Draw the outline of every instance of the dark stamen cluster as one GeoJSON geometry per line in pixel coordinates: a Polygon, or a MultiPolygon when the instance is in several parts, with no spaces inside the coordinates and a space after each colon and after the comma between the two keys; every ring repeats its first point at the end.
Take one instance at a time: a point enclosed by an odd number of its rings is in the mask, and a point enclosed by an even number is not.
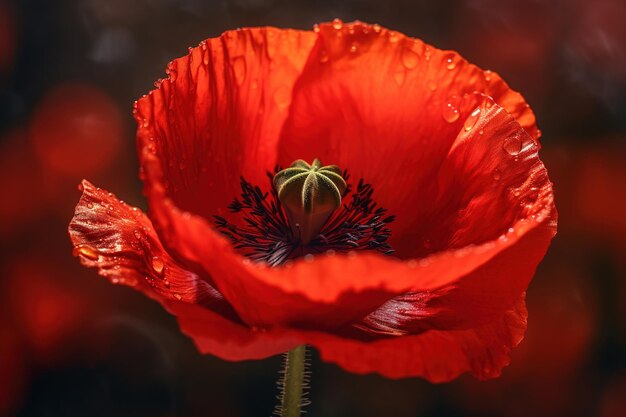
{"type": "MultiPolygon", "coordinates": [[[[361,250],[374,250],[387,254],[395,252],[387,242],[391,232],[387,225],[393,221],[395,216],[387,215],[387,209],[377,206],[372,197],[374,191],[371,185],[359,180],[355,191],[349,184],[343,194],[343,202],[350,195],[350,202],[344,204],[332,214],[317,236],[306,245],[292,232],[276,191],[272,185],[270,193],[265,192],[241,178],[241,198],[236,198],[228,207],[229,211],[240,216],[239,224],[232,223],[220,216],[214,216],[216,225],[220,232],[248,257],[256,262],[265,262],[272,266],[278,266],[291,259],[306,255],[334,251],[338,253],[361,250]]],[[[348,181],[348,174],[344,170],[343,177],[348,181]]],[[[274,174],[268,173],[271,184],[274,174]]],[[[277,166],[276,173],[280,170],[277,166]]]]}

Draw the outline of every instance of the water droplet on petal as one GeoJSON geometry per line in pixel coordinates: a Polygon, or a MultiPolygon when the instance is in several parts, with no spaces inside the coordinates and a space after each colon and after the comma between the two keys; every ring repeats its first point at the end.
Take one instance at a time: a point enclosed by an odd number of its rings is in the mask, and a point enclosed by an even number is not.
{"type": "Polygon", "coordinates": [[[437,84],[432,80],[428,80],[426,86],[427,84],[427,88],[431,91],[435,91],[437,88],[437,84]]]}
{"type": "Polygon", "coordinates": [[[492,173],[492,177],[495,181],[499,181],[501,178],[501,174],[500,170],[496,168],[492,173]]]}
{"type": "Polygon", "coordinates": [[[479,118],[481,110],[480,108],[475,108],[472,112],[467,118],[464,124],[464,129],[467,133],[468,132],[473,128],[479,118]]]}
{"type": "Polygon", "coordinates": [[[354,41],[350,46],[349,50],[350,50],[351,53],[356,53],[358,48],[356,43],[354,41]]]}
{"type": "Polygon", "coordinates": [[[328,62],[329,58],[328,53],[325,51],[321,51],[320,56],[320,63],[324,63],[328,62]]]}
{"type": "Polygon", "coordinates": [[[445,121],[449,123],[453,123],[459,119],[459,113],[455,106],[452,103],[448,102],[444,107],[442,114],[442,116],[445,121]]]}
{"type": "Polygon", "coordinates": [[[181,299],[182,301],[182,296],[180,294],[176,293],[175,292],[174,296],[176,299],[180,301],[181,299]]]}
{"type": "Polygon", "coordinates": [[[89,202],[87,205],[87,206],[89,209],[93,209],[94,206],[93,203],[89,202]]]}
{"type": "Polygon", "coordinates": [[[152,259],[152,268],[157,275],[161,276],[164,270],[165,264],[164,266],[164,262],[160,257],[156,256],[155,255],[152,259]]]}
{"type": "Polygon", "coordinates": [[[304,257],[304,261],[308,263],[310,263],[314,261],[314,255],[310,254],[306,254],[304,257]]]}
{"type": "Polygon", "coordinates": [[[411,69],[415,68],[418,64],[419,58],[416,52],[409,48],[404,48],[403,50],[401,59],[403,64],[406,68],[411,69]]]}
{"type": "Polygon", "coordinates": [[[389,42],[393,43],[397,43],[399,40],[399,38],[396,32],[390,31],[389,34],[389,42]]]}
{"type": "Polygon", "coordinates": [[[396,83],[398,86],[402,86],[404,83],[406,76],[406,71],[404,70],[399,70],[394,73],[394,79],[396,83]]]}
{"type": "Polygon", "coordinates": [[[512,156],[518,156],[522,149],[522,143],[518,136],[512,136],[511,137],[507,137],[504,141],[502,146],[505,151],[512,156]]]}
{"type": "Polygon", "coordinates": [[[374,24],[372,27],[374,32],[376,33],[380,33],[382,28],[381,27],[379,24],[374,24]]]}
{"type": "Polygon", "coordinates": [[[343,23],[341,19],[335,18],[332,22],[332,26],[335,30],[339,30],[342,29],[343,25],[343,23]]]}
{"type": "Polygon", "coordinates": [[[447,58],[446,63],[447,64],[446,67],[448,70],[452,70],[456,67],[456,63],[454,62],[452,58],[447,58]]]}
{"type": "Polygon", "coordinates": [[[75,257],[76,256],[82,256],[86,258],[94,261],[99,259],[99,252],[94,248],[87,245],[77,245],[74,249],[73,253],[75,257]]]}
{"type": "Polygon", "coordinates": [[[247,68],[246,67],[246,62],[244,56],[239,56],[233,59],[233,70],[235,78],[237,85],[242,85],[245,80],[247,68]]]}

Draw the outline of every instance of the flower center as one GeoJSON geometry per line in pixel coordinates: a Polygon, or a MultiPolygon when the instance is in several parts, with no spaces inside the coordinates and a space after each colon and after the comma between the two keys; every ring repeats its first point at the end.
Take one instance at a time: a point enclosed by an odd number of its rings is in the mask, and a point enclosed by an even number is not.
{"type": "Polygon", "coordinates": [[[311,165],[301,159],[294,161],[289,168],[282,170],[277,168],[273,174],[268,173],[271,183],[271,193],[265,193],[258,187],[241,178],[241,199],[236,198],[228,207],[230,212],[239,216],[238,222],[231,222],[220,216],[214,216],[216,228],[250,259],[274,266],[278,266],[291,259],[307,255],[328,252],[347,252],[355,250],[375,250],[389,255],[394,251],[387,242],[391,232],[387,226],[396,217],[387,215],[387,210],[376,205],[372,198],[374,188],[360,179],[355,189],[347,183],[350,175],[335,165],[323,166],[317,158],[311,165]],[[350,201],[342,204],[350,195],[350,201]]]}

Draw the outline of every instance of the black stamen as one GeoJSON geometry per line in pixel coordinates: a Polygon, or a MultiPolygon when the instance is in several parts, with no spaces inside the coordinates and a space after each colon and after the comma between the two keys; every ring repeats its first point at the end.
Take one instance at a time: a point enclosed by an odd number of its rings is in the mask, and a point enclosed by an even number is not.
{"type": "MultiPolygon", "coordinates": [[[[230,212],[241,216],[240,225],[235,225],[222,216],[214,216],[214,222],[219,231],[249,258],[258,262],[264,262],[271,266],[278,266],[291,259],[308,254],[332,251],[339,253],[360,250],[373,250],[391,255],[395,251],[387,242],[392,230],[385,226],[394,221],[395,216],[387,214],[387,210],[376,205],[372,198],[374,189],[360,178],[354,191],[349,183],[343,194],[344,202],[350,195],[350,203],[345,203],[332,214],[318,235],[306,245],[302,245],[299,236],[295,236],[290,227],[275,188],[271,186],[271,193],[265,193],[257,186],[253,186],[242,177],[240,183],[242,192],[239,199],[235,198],[228,208],[230,212]]],[[[271,184],[275,174],[281,170],[277,166],[274,173],[267,172],[271,184]]],[[[344,170],[343,177],[347,181],[349,177],[348,172],[344,170]]]]}

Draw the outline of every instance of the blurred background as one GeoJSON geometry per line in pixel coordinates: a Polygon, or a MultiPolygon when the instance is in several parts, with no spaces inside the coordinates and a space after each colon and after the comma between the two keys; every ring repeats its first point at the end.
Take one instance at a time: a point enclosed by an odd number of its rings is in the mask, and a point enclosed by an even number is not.
{"type": "Polygon", "coordinates": [[[262,25],[311,29],[314,23],[338,18],[381,24],[446,49],[455,49],[476,65],[499,72],[515,90],[521,91],[536,113],[543,133],[541,155],[555,184],[560,230],[528,291],[529,331],[500,379],[480,383],[467,375],[450,384],[432,385],[417,379],[394,381],[375,376],[354,376],[314,358],[311,416],[577,416],[626,417],[626,23],[626,3],[622,0],[384,0],[133,0],[0,0],[0,416],[136,416],[269,416],[273,408],[279,357],[257,362],[228,363],[196,352],[190,340],[180,334],[174,319],[153,302],[129,288],[113,286],[74,260],[66,229],[79,195],[76,184],[85,177],[130,203],[144,208],[134,144],[133,100],[150,90],[170,59],[187,53],[187,47],[236,27],[262,25]]]}

